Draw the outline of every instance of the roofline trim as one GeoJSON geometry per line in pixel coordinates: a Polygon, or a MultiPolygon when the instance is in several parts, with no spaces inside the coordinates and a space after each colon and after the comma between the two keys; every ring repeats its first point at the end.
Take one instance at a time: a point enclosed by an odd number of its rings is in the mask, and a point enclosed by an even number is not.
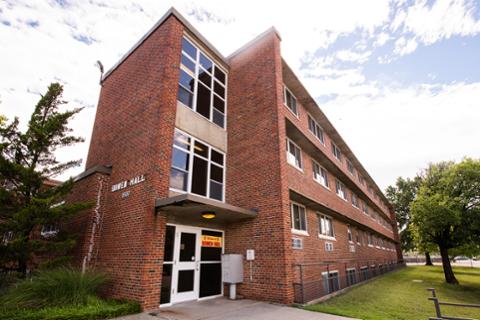
{"type": "Polygon", "coordinates": [[[217,55],[224,64],[228,66],[229,65],[226,58],[204,37],[200,33],[187,19],[180,14],[180,12],[173,7],[171,7],[155,24],[150,30],[146,33],[114,64],[108,71],[104,73],[101,79],[101,82],[105,81],[132,53],[145,41],[154,32],[171,16],[175,17],[195,36],[209,49],[216,55],[217,55]]]}
{"type": "Polygon", "coordinates": [[[278,31],[274,26],[272,26],[251,40],[229,55],[226,59],[229,60],[231,59],[240,53],[246,50],[250,47],[252,46],[264,37],[272,32],[276,34],[276,35],[279,39],[281,42],[282,39],[279,32],[278,31]]]}

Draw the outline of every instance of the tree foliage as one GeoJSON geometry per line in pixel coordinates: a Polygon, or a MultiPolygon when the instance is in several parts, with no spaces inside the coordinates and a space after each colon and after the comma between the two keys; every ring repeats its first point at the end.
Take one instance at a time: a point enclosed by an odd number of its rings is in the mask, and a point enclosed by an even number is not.
{"type": "Polygon", "coordinates": [[[457,248],[474,243],[478,243],[480,235],[480,160],[466,159],[457,164],[450,162],[443,162],[436,164],[431,164],[425,173],[416,198],[411,204],[411,221],[410,228],[417,242],[425,245],[434,244],[438,246],[441,255],[446,281],[450,283],[458,283],[453,273],[448,255],[448,249],[457,248]]]}
{"type": "Polygon", "coordinates": [[[73,187],[73,180],[71,179],[57,186],[45,186],[45,181],[67,170],[80,164],[82,160],[74,160],[66,162],[58,162],[54,152],[60,148],[84,141],[83,138],[72,135],[67,123],[83,109],[77,108],[65,111],[60,111],[60,107],[67,102],[62,100],[63,87],[57,83],[52,83],[36,105],[29,121],[27,129],[23,133],[19,128],[19,119],[15,118],[10,124],[3,116],[0,122],[0,236],[4,235],[4,240],[0,247],[0,267],[16,269],[26,275],[28,265],[35,254],[48,253],[56,253],[65,254],[74,244],[74,240],[71,235],[60,232],[54,237],[49,239],[34,236],[35,232],[39,231],[43,225],[60,225],[68,220],[72,215],[89,206],[85,203],[66,203],[62,202],[73,187]]]}

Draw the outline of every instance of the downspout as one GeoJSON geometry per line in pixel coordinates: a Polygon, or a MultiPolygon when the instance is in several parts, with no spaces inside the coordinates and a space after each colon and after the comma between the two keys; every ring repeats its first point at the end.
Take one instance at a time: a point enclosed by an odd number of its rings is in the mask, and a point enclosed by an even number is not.
{"type": "Polygon", "coordinates": [[[102,193],[103,181],[102,177],[99,177],[99,182],[98,186],[97,199],[93,217],[91,233],[89,243],[88,251],[83,260],[82,265],[82,273],[86,273],[85,272],[91,260],[94,246],[95,238],[97,227],[100,222],[100,215],[101,199],[102,193]]]}

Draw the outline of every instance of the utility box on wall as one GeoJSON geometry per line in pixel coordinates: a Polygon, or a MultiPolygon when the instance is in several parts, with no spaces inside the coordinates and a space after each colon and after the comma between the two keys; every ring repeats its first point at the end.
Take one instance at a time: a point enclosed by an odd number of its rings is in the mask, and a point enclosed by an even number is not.
{"type": "Polygon", "coordinates": [[[243,282],[243,254],[222,254],[222,268],[223,282],[232,284],[239,283],[243,282]]]}

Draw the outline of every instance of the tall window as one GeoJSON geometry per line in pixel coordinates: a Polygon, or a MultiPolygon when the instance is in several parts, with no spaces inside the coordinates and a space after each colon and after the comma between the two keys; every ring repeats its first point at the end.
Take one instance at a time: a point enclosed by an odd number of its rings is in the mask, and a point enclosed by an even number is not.
{"type": "Polygon", "coordinates": [[[306,211],[305,207],[295,203],[291,203],[291,209],[292,229],[296,231],[307,232],[306,217],[306,211]]]}
{"type": "Polygon", "coordinates": [[[184,37],[182,40],[182,51],[179,83],[177,100],[184,104],[214,123],[223,128],[225,127],[226,104],[226,96],[227,76],[225,72],[199,49],[184,37]]]}
{"type": "Polygon", "coordinates": [[[315,120],[309,115],[308,116],[308,127],[311,132],[320,140],[322,144],[326,144],[324,142],[324,135],[323,130],[315,120]]]}
{"type": "Polygon", "coordinates": [[[370,233],[369,232],[367,238],[368,242],[368,246],[372,246],[373,244],[372,238],[372,234],[370,233]]]}
{"type": "Polygon", "coordinates": [[[352,205],[357,208],[359,208],[359,201],[357,196],[352,191],[351,197],[352,201],[352,205]]]}
{"type": "Polygon", "coordinates": [[[313,161],[313,174],[314,180],[318,182],[324,186],[328,188],[329,186],[327,174],[327,171],[317,163],[318,162],[313,161]]]}
{"type": "Polygon", "coordinates": [[[345,185],[337,179],[336,180],[336,192],[338,196],[345,200],[347,200],[347,194],[345,185]]]}
{"type": "Polygon", "coordinates": [[[292,113],[294,113],[298,118],[297,102],[296,98],[286,86],[284,86],[284,103],[292,113]]]}
{"type": "Polygon", "coordinates": [[[369,208],[367,204],[365,203],[367,202],[363,202],[363,212],[368,215],[369,213],[369,208]]]}
{"type": "Polygon", "coordinates": [[[170,188],[175,190],[187,192],[222,201],[224,200],[224,184],[225,170],[224,165],[225,157],[223,153],[214,149],[208,145],[176,129],[172,154],[172,164],[170,176],[170,188]]]}
{"type": "Polygon", "coordinates": [[[298,168],[298,169],[302,170],[302,161],[301,150],[294,142],[287,138],[287,162],[298,168]]]}
{"type": "Polygon", "coordinates": [[[45,224],[47,225],[43,225],[41,231],[41,236],[45,237],[49,237],[54,236],[58,233],[59,229],[57,224],[45,224]]]}
{"type": "Polygon", "coordinates": [[[340,149],[332,142],[331,144],[332,148],[332,152],[336,159],[340,161],[342,161],[342,154],[340,149]]]}
{"type": "Polygon", "coordinates": [[[329,217],[322,214],[318,214],[319,224],[319,235],[322,236],[330,237],[334,237],[333,220],[329,217]]]}
{"type": "Polygon", "coordinates": [[[351,228],[350,226],[347,226],[347,232],[348,240],[349,242],[353,242],[353,237],[352,233],[351,228]]]}
{"type": "Polygon", "coordinates": [[[365,180],[363,176],[359,173],[358,174],[359,181],[361,185],[365,185],[365,180]]]}
{"type": "Polygon", "coordinates": [[[347,160],[347,165],[348,171],[349,171],[351,175],[355,175],[355,169],[351,161],[349,160],[347,160]]]}

